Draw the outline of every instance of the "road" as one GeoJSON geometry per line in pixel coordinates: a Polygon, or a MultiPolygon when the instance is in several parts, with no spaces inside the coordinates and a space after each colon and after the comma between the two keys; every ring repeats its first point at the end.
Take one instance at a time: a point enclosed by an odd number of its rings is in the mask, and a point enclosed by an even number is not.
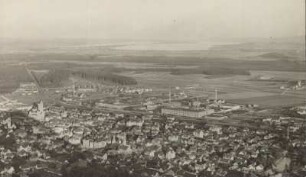
{"type": "Polygon", "coordinates": [[[7,102],[11,101],[11,100],[3,95],[0,96],[7,102]]]}
{"type": "Polygon", "coordinates": [[[28,68],[27,63],[23,63],[24,66],[28,74],[32,79],[36,85],[36,87],[37,87],[39,92],[41,92],[41,88],[37,80],[33,74],[32,73],[30,69],[28,68]]]}

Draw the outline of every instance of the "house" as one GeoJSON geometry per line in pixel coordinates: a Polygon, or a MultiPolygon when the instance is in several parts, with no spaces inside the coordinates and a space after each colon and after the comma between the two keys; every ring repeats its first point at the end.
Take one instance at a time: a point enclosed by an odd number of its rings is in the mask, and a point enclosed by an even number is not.
{"type": "Polygon", "coordinates": [[[216,126],[212,126],[211,128],[210,126],[210,131],[213,132],[217,133],[218,134],[222,134],[222,127],[216,126]]]}
{"type": "Polygon", "coordinates": [[[137,126],[141,127],[143,125],[144,121],[142,118],[133,118],[135,119],[131,119],[126,122],[126,126],[129,127],[133,126],[137,126]]]}
{"type": "Polygon", "coordinates": [[[163,152],[161,151],[160,150],[157,154],[158,158],[162,160],[165,159],[165,156],[163,152]]]}
{"type": "Polygon", "coordinates": [[[166,154],[166,158],[169,160],[174,159],[176,156],[176,154],[174,150],[172,149],[170,149],[166,154]]]}
{"type": "Polygon", "coordinates": [[[74,135],[68,139],[68,142],[73,145],[76,145],[81,144],[81,141],[82,137],[80,136],[74,135]]]}
{"type": "Polygon", "coordinates": [[[288,170],[290,166],[291,162],[291,159],[286,157],[282,157],[282,158],[277,159],[272,165],[273,170],[280,173],[286,171],[284,170],[288,170]]]}
{"type": "Polygon", "coordinates": [[[118,151],[116,151],[120,154],[127,154],[125,155],[130,154],[133,152],[133,151],[129,145],[121,145],[118,147],[118,151]]]}
{"type": "Polygon", "coordinates": [[[107,142],[102,140],[95,140],[87,139],[83,139],[82,142],[82,148],[87,149],[95,149],[104,148],[107,144],[107,142]]]}
{"type": "Polygon", "coordinates": [[[159,148],[155,146],[150,146],[152,147],[147,148],[144,153],[144,155],[149,156],[147,157],[153,158],[155,156],[156,152],[156,150],[159,148]]]}
{"type": "Polygon", "coordinates": [[[10,166],[11,167],[5,167],[3,171],[0,172],[0,175],[3,176],[11,176],[15,171],[14,167],[10,166]]]}
{"type": "Polygon", "coordinates": [[[48,129],[44,127],[40,126],[33,126],[32,128],[33,134],[44,134],[48,132],[48,129]]]}
{"type": "Polygon", "coordinates": [[[170,135],[169,137],[168,135],[168,140],[172,142],[178,142],[179,140],[179,136],[177,135],[170,135]]]}
{"type": "Polygon", "coordinates": [[[204,136],[204,132],[201,130],[197,130],[193,132],[194,137],[199,138],[203,138],[204,136]]]}

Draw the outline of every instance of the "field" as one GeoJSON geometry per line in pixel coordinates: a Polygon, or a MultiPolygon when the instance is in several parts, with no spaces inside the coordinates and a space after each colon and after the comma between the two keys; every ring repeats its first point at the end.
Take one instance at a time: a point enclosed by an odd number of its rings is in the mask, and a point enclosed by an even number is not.
{"type": "MultiPolygon", "coordinates": [[[[78,71],[86,70],[91,71],[95,70],[105,72],[119,74],[127,78],[133,78],[139,87],[151,88],[162,91],[164,93],[169,91],[169,89],[174,89],[178,87],[188,95],[194,97],[214,98],[215,89],[218,89],[218,97],[229,101],[230,102],[242,104],[257,104],[264,107],[293,105],[305,103],[306,94],[306,90],[292,91],[287,91],[283,96],[282,94],[283,90],[278,89],[286,82],[305,78],[305,72],[271,71],[250,71],[250,75],[227,75],[211,77],[211,75],[201,74],[194,74],[190,73],[186,74],[174,74],[170,71],[174,68],[179,69],[186,69],[190,70],[198,66],[194,65],[183,66],[185,65],[176,65],[175,67],[167,65],[157,65],[153,63],[135,63],[124,64],[116,63],[97,63],[94,65],[85,61],[81,63],[79,62],[65,62],[63,66],[60,62],[51,62],[30,65],[31,68],[36,69],[49,69],[49,72],[40,72],[34,71],[33,74],[39,76],[40,80],[45,79],[47,84],[42,84],[43,87],[59,87],[58,83],[65,83],[68,81],[69,75],[65,74],[60,74],[64,72],[57,72],[65,69],[71,73],[78,71]],[[252,80],[252,79],[260,76],[265,76],[273,79],[269,80],[252,80]],[[55,74],[56,77],[46,77],[55,74]]],[[[27,72],[20,66],[13,66],[18,68],[18,70],[11,70],[16,72],[18,74],[13,76],[17,77],[19,72],[23,76],[12,80],[14,84],[7,92],[11,91],[17,88],[20,82],[32,81],[27,72]]],[[[11,86],[9,81],[1,86],[11,86]]]]}
{"type": "Polygon", "coordinates": [[[24,66],[4,64],[0,66],[0,94],[3,93],[9,93],[14,91],[19,87],[20,83],[24,82],[28,82],[32,81],[32,79],[28,74],[24,66]]]}
{"type": "MultiPolygon", "coordinates": [[[[139,85],[150,87],[167,91],[171,88],[179,87],[191,96],[213,98],[215,89],[218,89],[218,98],[227,100],[230,102],[241,104],[258,104],[265,107],[281,106],[296,105],[305,103],[306,93],[306,89],[304,90],[289,91],[282,96],[282,90],[278,89],[282,83],[270,81],[272,82],[265,81],[259,82],[249,81],[249,79],[260,73],[254,73],[250,76],[233,76],[211,79],[199,74],[181,75],[172,75],[166,72],[152,72],[142,73],[128,72],[124,74],[133,77],[138,81],[139,85]]],[[[294,80],[295,78],[295,74],[299,75],[299,73],[278,72],[279,78],[294,80]]]]}
{"type": "Polygon", "coordinates": [[[297,97],[293,96],[279,95],[271,95],[273,96],[255,97],[248,98],[242,99],[236,99],[228,100],[231,102],[241,104],[248,104],[255,103],[261,106],[262,107],[276,107],[289,106],[293,106],[302,104],[306,104],[306,102],[305,98],[297,97]]]}
{"type": "Polygon", "coordinates": [[[70,77],[79,77],[95,82],[102,81],[101,84],[126,85],[149,88],[165,92],[178,87],[189,96],[198,97],[213,98],[215,89],[217,89],[219,98],[243,104],[250,103],[266,106],[278,105],[282,106],[303,103],[306,96],[306,90],[293,91],[289,90],[285,92],[279,88],[290,81],[305,80],[306,76],[305,53],[305,41],[300,39],[280,40],[276,39],[247,42],[227,42],[215,44],[197,43],[178,43],[161,41],[155,44],[136,42],[132,45],[127,42],[103,43],[94,43],[84,46],[81,41],[61,41],[57,44],[52,43],[43,45],[38,43],[21,46],[21,42],[15,52],[2,53],[0,60],[3,65],[0,69],[0,93],[11,93],[23,82],[33,81],[25,66],[30,70],[42,87],[47,88],[59,87],[69,84],[70,77]],[[31,50],[25,49],[31,45],[31,50]]]}

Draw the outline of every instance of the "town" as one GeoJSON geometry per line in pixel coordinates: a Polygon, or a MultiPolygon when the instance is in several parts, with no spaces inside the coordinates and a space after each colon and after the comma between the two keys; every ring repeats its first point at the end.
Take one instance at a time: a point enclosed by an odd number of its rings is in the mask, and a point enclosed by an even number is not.
{"type": "Polygon", "coordinates": [[[306,95],[305,0],[117,0],[0,0],[0,177],[306,177],[306,95]]]}
{"type": "MultiPolygon", "coordinates": [[[[74,101],[62,99],[61,104],[55,104],[45,105],[43,101],[36,102],[30,109],[18,109],[22,111],[1,111],[0,139],[1,175],[8,176],[16,175],[23,176],[32,176],[35,172],[52,176],[73,176],[75,170],[91,166],[113,169],[132,176],[259,176],[277,176],[281,174],[292,173],[303,177],[306,173],[306,161],[305,157],[306,139],[306,119],[281,115],[261,116],[246,120],[236,118],[247,115],[250,111],[254,115],[262,110],[256,105],[239,105],[230,103],[218,98],[218,91],[215,90],[214,98],[203,99],[191,98],[185,95],[174,100],[175,93],[163,94],[165,98],[157,103],[152,99],[144,98],[147,102],[128,109],[120,106],[116,102],[103,104],[99,101],[91,106],[82,106],[86,101],[81,97],[74,97],[74,101]]],[[[78,95],[89,90],[76,91],[74,86],[62,95],[78,95]]],[[[135,91],[125,91],[125,94],[131,94],[135,96],[146,91],[152,92],[152,89],[139,89],[135,91]]],[[[299,115],[304,115],[305,107],[298,107],[289,109],[299,115]]]]}

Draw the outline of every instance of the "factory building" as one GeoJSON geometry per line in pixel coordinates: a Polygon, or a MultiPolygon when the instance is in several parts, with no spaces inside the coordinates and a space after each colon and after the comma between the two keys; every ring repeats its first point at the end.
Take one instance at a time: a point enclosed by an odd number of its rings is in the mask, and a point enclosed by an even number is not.
{"type": "Polygon", "coordinates": [[[195,118],[200,118],[204,116],[209,115],[215,112],[214,111],[213,109],[193,109],[175,108],[162,108],[161,111],[162,114],[170,115],[181,116],[195,118]]]}

